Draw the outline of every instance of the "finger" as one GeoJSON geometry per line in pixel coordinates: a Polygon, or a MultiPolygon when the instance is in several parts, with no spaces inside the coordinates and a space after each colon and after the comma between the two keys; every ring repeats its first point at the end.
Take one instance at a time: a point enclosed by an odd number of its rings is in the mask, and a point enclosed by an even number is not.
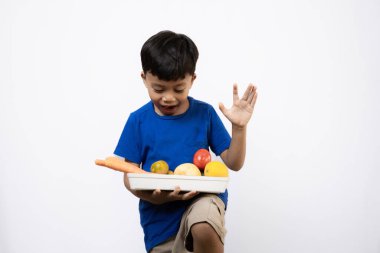
{"type": "Polygon", "coordinates": [[[252,101],[256,93],[256,89],[257,89],[254,85],[250,84],[251,88],[252,87],[250,92],[248,96],[247,102],[250,104],[252,104],[252,101]]]}
{"type": "Polygon", "coordinates": [[[95,164],[101,166],[105,166],[106,164],[107,163],[103,160],[97,159],[96,161],[95,159],[95,164]]]}
{"type": "Polygon", "coordinates": [[[242,98],[242,100],[248,101],[249,97],[249,96],[252,92],[253,85],[251,84],[249,84],[245,92],[244,93],[244,94],[242,98]]]}
{"type": "Polygon", "coordinates": [[[257,87],[255,86],[253,86],[253,89],[251,95],[252,97],[250,101],[248,101],[252,104],[254,104],[254,101],[257,97],[257,87]]]}
{"type": "Polygon", "coordinates": [[[235,101],[239,100],[238,91],[238,86],[235,82],[233,85],[233,101],[235,101]]]}
{"type": "Polygon", "coordinates": [[[176,186],[173,191],[172,194],[172,195],[177,196],[178,196],[181,190],[179,186],[176,186]]]}
{"type": "Polygon", "coordinates": [[[152,194],[153,196],[157,196],[161,194],[161,190],[159,189],[155,189],[152,194]]]}
{"type": "Polygon", "coordinates": [[[186,199],[190,199],[194,197],[200,193],[196,191],[191,191],[191,192],[184,194],[186,195],[186,199]]]}
{"type": "Polygon", "coordinates": [[[252,100],[251,104],[253,108],[254,108],[257,98],[258,94],[256,91],[255,94],[252,100]]]}
{"type": "Polygon", "coordinates": [[[188,192],[182,195],[181,199],[183,200],[187,200],[192,198],[198,194],[196,191],[191,191],[189,192],[188,192]]]}

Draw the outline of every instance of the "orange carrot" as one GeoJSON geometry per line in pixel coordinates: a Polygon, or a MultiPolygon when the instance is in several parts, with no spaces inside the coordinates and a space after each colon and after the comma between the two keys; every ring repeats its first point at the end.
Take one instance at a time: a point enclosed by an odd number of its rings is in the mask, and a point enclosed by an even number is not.
{"type": "Polygon", "coordinates": [[[131,173],[150,173],[130,163],[124,161],[116,157],[108,157],[104,160],[97,159],[95,162],[95,164],[100,166],[107,167],[114,170],[122,172],[131,173]]]}

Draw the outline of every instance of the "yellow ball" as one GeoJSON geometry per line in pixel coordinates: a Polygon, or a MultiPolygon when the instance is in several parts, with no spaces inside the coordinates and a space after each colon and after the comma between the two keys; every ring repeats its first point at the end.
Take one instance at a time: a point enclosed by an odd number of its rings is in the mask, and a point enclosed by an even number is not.
{"type": "Polygon", "coordinates": [[[204,170],[204,174],[205,176],[216,177],[228,177],[228,170],[227,166],[223,163],[219,161],[212,161],[208,163],[207,162],[206,166],[204,170]]]}

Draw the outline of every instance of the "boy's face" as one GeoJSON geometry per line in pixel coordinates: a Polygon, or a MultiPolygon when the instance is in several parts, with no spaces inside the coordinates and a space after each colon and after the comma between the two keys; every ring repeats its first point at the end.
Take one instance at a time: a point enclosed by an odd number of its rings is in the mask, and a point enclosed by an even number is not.
{"type": "Polygon", "coordinates": [[[162,116],[167,115],[175,116],[184,113],[189,107],[189,102],[187,98],[191,87],[194,80],[196,76],[194,75],[186,74],[185,78],[174,81],[165,81],[158,79],[158,77],[148,72],[145,75],[142,71],[141,76],[148,91],[150,97],[154,105],[155,111],[158,114],[162,116]]]}

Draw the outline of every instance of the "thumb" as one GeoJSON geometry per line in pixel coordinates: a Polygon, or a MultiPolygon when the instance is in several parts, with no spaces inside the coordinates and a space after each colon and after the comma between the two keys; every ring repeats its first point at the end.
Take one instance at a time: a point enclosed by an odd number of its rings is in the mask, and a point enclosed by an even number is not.
{"type": "Polygon", "coordinates": [[[223,103],[220,102],[219,104],[219,108],[221,112],[225,115],[226,114],[226,110],[227,110],[223,103]]]}
{"type": "Polygon", "coordinates": [[[153,192],[153,196],[155,196],[160,195],[161,191],[160,189],[155,189],[153,192]]]}

